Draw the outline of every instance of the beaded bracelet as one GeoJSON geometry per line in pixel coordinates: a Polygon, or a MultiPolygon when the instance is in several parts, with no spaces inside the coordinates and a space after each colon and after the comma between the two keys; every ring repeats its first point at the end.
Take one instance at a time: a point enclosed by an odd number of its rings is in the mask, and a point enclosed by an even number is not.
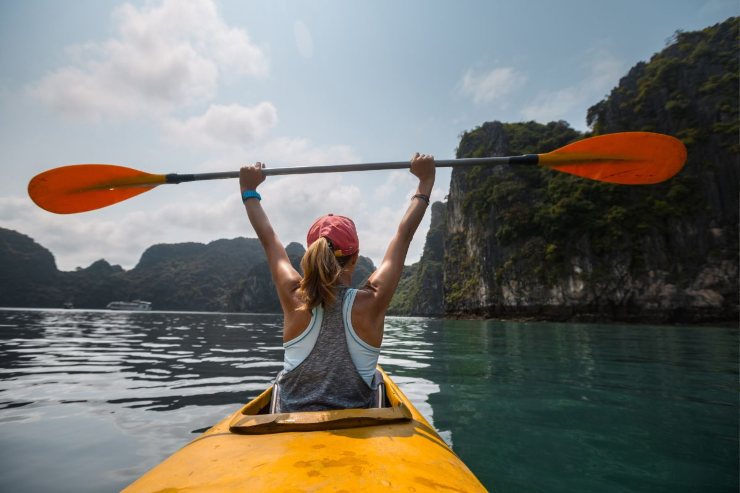
{"type": "Polygon", "coordinates": [[[430,201],[430,197],[427,195],[421,194],[417,194],[412,197],[413,198],[418,198],[422,200],[428,205],[429,205],[430,201]]]}

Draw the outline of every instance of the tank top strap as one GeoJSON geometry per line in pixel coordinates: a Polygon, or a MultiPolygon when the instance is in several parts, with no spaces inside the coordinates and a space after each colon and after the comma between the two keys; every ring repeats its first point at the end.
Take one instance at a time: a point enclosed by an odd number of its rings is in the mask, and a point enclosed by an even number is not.
{"type": "Polygon", "coordinates": [[[317,306],[312,311],[312,316],[307,327],[300,335],[289,341],[283,344],[284,352],[284,370],[289,371],[299,365],[309,354],[312,350],[318,338],[324,318],[324,311],[321,306],[317,306]]]}
{"type": "Polygon", "coordinates": [[[352,309],[358,290],[356,289],[350,289],[344,299],[343,306],[343,322],[345,330],[345,335],[351,359],[363,380],[370,386],[374,376],[380,353],[380,348],[375,347],[363,340],[356,332],[352,324],[352,309]]]}

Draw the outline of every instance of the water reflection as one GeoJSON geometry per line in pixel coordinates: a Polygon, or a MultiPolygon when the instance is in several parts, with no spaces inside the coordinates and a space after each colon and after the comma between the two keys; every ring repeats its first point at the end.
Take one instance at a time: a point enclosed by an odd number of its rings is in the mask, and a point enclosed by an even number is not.
{"type": "Polygon", "coordinates": [[[434,421],[434,413],[429,401],[431,395],[440,391],[439,387],[434,381],[420,376],[419,371],[427,370],[434,362],[434,352],[433,343],[427,340],[427,336],[434,325],[436,321],[427,319],[415,318],[404,318],[388,317],[386,321],[384,337],[379,364],[393,377],[394,381],[432,425],[436,427],[440,435],[448,444],[452,445],[452,438],[450,430],[440,429],[434,421]]]}
{"type": "MultiPolygon", "coordinates": [[[[3,343],[0,353],[0,374],[3,378],[3,392],[14,397],[0,402],[0,410],[32,403],[36,405],[70,403],[71,399],[45,400],[41,396],[76,394],[75,402],[85,402],[98,391],[97,400],[104,396],[107,403],[148,410],[169,411],[190,405],[217,405],[242,402],[265,388],[282,366],[282,348],[280,334],[282,318],[274,315],[140,313],[81,311],[5,311],[0,328],[3,343]],[[30,400],[22,401],[26,393],[30,400]]],[[[433,356],[431,346],[424,338],[427,328],[423,320],[416,322],[390,320],[381,362],[390,371],[428,367],[433,356]]]]}
{"type": "MultiPolygon", "coordinates": [[[[389,318],[380,363],[483,482],[495,491],[720,491],[737,484],[738,441],[737,374],[738,329],[548,324],[389,318]]],[[[0,491],[55,491],[61,483],[76,491],[106,491],[119,489],[193,437],[191,432],[208,427],[266,388],[282,366],[281,317],[274,315],[15,310],[0,311],[0,448],[15,454],[0,454],[0,491]]]]}
{"type": "MultiPolygon", "coordinates": [[[[13,433],[24,429],[44,444],[27,463],[41,468],[48,462],[67,463],[67,467],[99,479],[97,485],[109,481],[121,487],[189,441],[192,432],[211,425],[266,388],[282,366],[281,317],[276,315],[84,311],[0,310],[0,431],[0,443],[4,449],[21,450],[27,437],[13,433]],[[116,443],[114,458],[104,469],[93,470],[84,464],[85,456],[99,449],[101,442],[116,443]],[[73,443],[86,450],[76,462],[73,455],[59,454],[73,443]],[[55,426],[65,428],[65,434],[50,433],[55,426]],[[83,432],[85,425],[95,429],[94,435],[83,432]]],[[[429,329],[427,320],[398,320],[389,320],[381,362],[403,390],[431,421],[434,414],[428,398],[440,388],[431,380],[404,371],[428,368],[434,357],[431,344],[424,339],[429,329]]],[[[55,481],[35,475],[16,464],[6,483],[0,480],[0,489],[53,490],[55,481]]],[[[74,490],[100,491],[84,484],[74,490]]],[[[441,431],[442,436],[451,443],[450,432],[441,431]]],[[[0,472],[10,467],[7,461],[0,464],[0,472]]]]}
{"type": "Polygon", "coordinates": [[[5,450],[30,451],[20,462],[3,453],[0,465],[0,491],[54,491],[61,483],[76,491],[107,491],[120,488],[189,440],[191,430],[215,423],[235,407],[264,390],[279,369],[281,357],[280,316],[266,315],[135,313],[92,311],[0,311],[0,446],[5,450]],[[96,455],[102,454],[103,444],[112,445],[105,453],[109,459],[103,468],[96,455]],[[43,476],[33,473],[40,468],[51,472],[43,476]],[[67,478],[66,470],[76,471],[76,478],[67,478]]]}
{"type": "Polygon", "coordinates": [[[439,321],[442,327],[428,340],[445,351],[435,351],[431,378],[441,389],[429,397],[433,409],[447,412],[437,415],[436,426],[451,430],[462,459],[488,484],[500,491],[697,491],[718,491],[737,483],[738,442],[737,371],[737,328],[726,328],[583,325],[457,321],[439,321]]]}

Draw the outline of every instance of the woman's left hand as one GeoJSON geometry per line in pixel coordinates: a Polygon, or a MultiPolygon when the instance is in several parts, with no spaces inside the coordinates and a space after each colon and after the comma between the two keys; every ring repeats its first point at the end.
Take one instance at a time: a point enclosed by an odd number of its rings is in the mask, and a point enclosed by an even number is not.
{"type": "Polygon", "coordinates": [[[264,181],[266,177],[262,170],[266,167],[262,162],[258,162],[251,166],[245,166],[240,169],[239,178],[241,191],[250,190],[256,190],[258,186],[264,181]]]}
{"type": "Polygon", "coordinates": [[[418,177],[420,182],[425,183],[434,183],[436,169],[434,156],[425,154],[421,154],[417,152],[412,156],[410,168],[411,173],[418,177]]]}

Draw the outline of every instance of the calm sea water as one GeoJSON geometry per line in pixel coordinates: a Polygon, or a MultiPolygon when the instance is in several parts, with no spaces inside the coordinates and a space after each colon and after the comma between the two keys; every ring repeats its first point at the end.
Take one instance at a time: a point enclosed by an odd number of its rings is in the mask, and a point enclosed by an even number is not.
{"type": "MultiPolygon", "coordinates": [[[[738,332],[737,328],[582,325],[388,318],[381,364],[491,492],[736,492],[738,488],[738,332]]],[[[29,492],[102,492],[119,490],[208,427],[263,390],[281,367],[280,317],[274,315],[80,311],[0,310],[0,491],[29,492]]]]}

